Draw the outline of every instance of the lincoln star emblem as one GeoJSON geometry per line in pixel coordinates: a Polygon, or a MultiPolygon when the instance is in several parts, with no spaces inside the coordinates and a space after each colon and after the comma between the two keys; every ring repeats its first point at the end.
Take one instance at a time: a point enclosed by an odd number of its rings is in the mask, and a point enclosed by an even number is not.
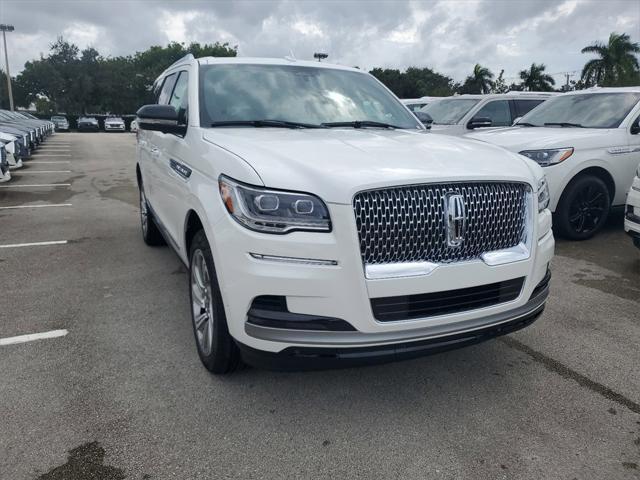
{"type": "Polygon", "coordinates": [[[467,227],[466,212],[466,208],[463,196],[457,193],[452,192],[445,197],[445,216],[447,224],[447,244],[451,247],[458,247],[462,244],[467,227]]]}

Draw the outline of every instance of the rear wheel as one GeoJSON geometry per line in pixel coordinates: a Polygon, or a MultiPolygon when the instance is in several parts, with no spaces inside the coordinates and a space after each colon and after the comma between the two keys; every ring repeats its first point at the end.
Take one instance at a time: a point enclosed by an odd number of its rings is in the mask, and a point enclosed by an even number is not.
{"type": "Polygon", "coordinates": [[[192,321],[198,354],[205,367],[214,374],[226,374],[235,371],[241,364],[240,353],[228,330],[224,307],[210,248],[204,232],[200,230],[194,236],[190,250],[190,292],[192,321]]]}
{"type": "Polygon", "coordinates": [[[146,244],[150,246],[158,246],[165,245],[165,241],[160,231],[153,218],[153,215],[148,205],[142,184],[141,184],[139,188],[140,206],[140,216],[143,239],[146,244]]]}
{"type": "Polygon", "coordinates": [[[611,200],[607,186],[600,178],[589,175],[585,175],[573,180],[564,191],[556,212],[554,224],[561,236],[574,240],[582,240],[590,238],[603,227],[606,221],[609,213],[611,200]]]}

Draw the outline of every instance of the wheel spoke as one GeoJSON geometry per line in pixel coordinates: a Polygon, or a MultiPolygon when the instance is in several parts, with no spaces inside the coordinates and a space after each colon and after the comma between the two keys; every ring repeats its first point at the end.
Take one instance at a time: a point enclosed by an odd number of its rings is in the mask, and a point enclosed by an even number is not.
{"type": "Polygon", "coordinates": [[[204,307],[205,303],[205,298],[204,291],[197,283],[193,282],[192,283],[192,296],[195,303],[200,307],[204,307]]]}
{"type": "Polygon", "coordinates": [[[202,331],[203,327],[207,327],[207,322],[209,319],[209,315],[206,311],[195,317],[194,322],[195,322],[195,326],[198,331],[202,331]]]}

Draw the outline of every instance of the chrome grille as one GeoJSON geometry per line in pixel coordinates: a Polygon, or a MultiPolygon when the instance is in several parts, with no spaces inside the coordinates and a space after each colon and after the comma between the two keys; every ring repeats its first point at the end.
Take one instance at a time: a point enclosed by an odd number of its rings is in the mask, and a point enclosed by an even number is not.
{"type": "Polygon", "coordinates": [[[456,183],[403,186],[360,192],[355,195],[353,204],[360,243],[361,254],[364,264],[374,264],[428,261],[436,263],[444,263],[470,260],[478,257],[483,253],[515,246],[522,240],[525,228],[528,185],[523,183],[488,182],[484,183],[456,183]],[[463,196],[466,207],[467,227],[462,244],[457,247],[448,246],[445,213],[445,199],[449,193],[456,193],[463,196]]]}

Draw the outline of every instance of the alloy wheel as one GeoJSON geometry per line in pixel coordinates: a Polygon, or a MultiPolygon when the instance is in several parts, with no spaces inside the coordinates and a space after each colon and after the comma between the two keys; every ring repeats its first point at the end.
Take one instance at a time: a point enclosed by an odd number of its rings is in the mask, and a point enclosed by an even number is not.
{"type": "Polygon", "coordinates": [[[597,229],[606,207],[606,198],[605,194],[601,189],[594,185],[587,185],[577,193],[572,202],[569,209],[569,223],[576,233],[581,234],[589,233],[597,229]]]}
{"type": "Polygon", "coordinates": [[[194,251],[192,258],[191,275],[191,285],[192,315],[197,342],[202,353],[206,356],[210,355],[212,350],[214,331],[213,299],[211,281],[209,272],[203,252],[199,249],[194,251]]]}
{"type": "Polygon", "coordinates": [[[141,224],[143,232],[146,236],[148,227],[148,208],[146,200],[144,193],[141,188],[140,193],[140,208],[141,224]]]}

